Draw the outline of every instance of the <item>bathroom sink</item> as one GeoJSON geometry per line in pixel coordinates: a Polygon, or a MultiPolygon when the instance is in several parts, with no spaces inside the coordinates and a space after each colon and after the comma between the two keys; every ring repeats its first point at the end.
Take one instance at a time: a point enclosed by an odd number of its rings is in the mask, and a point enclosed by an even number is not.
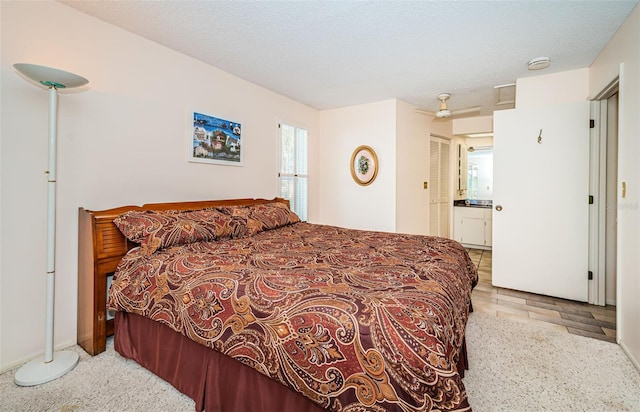
{"type": "Polygon", "coordinates": [[[459,207],[465,207],[488,208],[492,208],[492,200],[467,199],[463,199],[465,200],[455,200],[454,202],[454,206],[459,207]]]}

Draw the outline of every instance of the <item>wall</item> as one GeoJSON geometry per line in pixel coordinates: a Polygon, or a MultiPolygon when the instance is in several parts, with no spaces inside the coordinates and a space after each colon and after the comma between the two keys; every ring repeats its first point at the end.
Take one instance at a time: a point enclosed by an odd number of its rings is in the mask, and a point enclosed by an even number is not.
{"type": "Polygon", "coordinates": [[[419,234],[429,234],[429,190],[423,189],[423,183],[429,180],[429,140],[430,132],[451,138],[451,121],[434,122],[432,117],[416,112],[416,107],[396,99],[382,101],[320,112],[320,133],[322,137],[319,160],[322,165],[320,191],[320,223],[364,229],[419,234]],[[370,186],[360,186],[353,181],[349,169],[349,162],[353,150],[360,145],[369,145],[376,151],[379,162],[379,171],[376,179],[370,186]]]}
{"type": "MultiPolygon", "coordinates": [[[[2,108],[1,139],[0,222],[2,247],[0,257],[0,371],[44,352],[44,317],[46,234],[46,183],[48,98],[46,90],[23,79],[13,69],[12,64],[22,62],[51,66],[79,74],[90,80],[89,85],[80,90],[61,91],[59,101],[58,132],[58,215],[55,320],[55,347],[65,347],[76,342],[77,282],[77,208],[102,209],[125,204],[238,197],[273,197],[277,195],[278,118],[307,127],[310,138],[310,221],[318,220],[318,160],[318,111],[93,18],[59,3],[45,2],[1,2],[1,94],[2,108]],[[243,126],[244,167],[235,167],[186,162],[190,110],[194,109],[241,122],[243,126]]],[[[394,156],[392,152],[382,158],[380,188],[393,179],[392,167],[394,156]]],[[[347,170],[348,158],[340,160],[341,170],[347,170]]],[[[382,125],[382,130],[392,132],[394,126],[382,125]]],[[[378,130],[379,125],[372,121],[371,129],[378,130]]],[[[357,138],[359,145],[367,140],[357,138]]]]}
{"type": "Polygon", "coordinates": [[[589,68],[554,73],[516,79],[516,109],[525,108],[547,106],[554,104],[560,104],[564,103],[588,100],[589,88],[589,68]]]}
{"type": "Polygon", "coordinates": [[[478,116],[455,119],[452,120],[452,133],[455,135],[466,135],[485,134],[493,132],[493,114],[488,116],[478,116]]]}
{"type": "Polygon", "coordinates": [[[402,101],[397,101],[396,158],[396,231],[401,233],[424,234],[429,234],[429,191],[424,188],[424,182],[429,181],[429,160],[430,156],[429,129],[433,118],[427,115],[415,112],[415,107],[402,101]]]}
{"type": "Polygon", "coordinates": [[[493,139],[492,135],[487,137],[467,137],[464,141],[467,146],[467,147],[476,146],[493,146],[493,139]]]}
{"type": "Polygon", "coordinates": [[[637,161],[640,149],[640,67],[640,6],[637,6],[590,67],[589,74],[589,98],[594,98],[612,81],[619,76],[618,161],[618,182],[627,182],[627,195],[624,199],[618,194],[617,210],[618,214],[617,305],[617,335],[619,343],[640,370],[640,291],[640,220],[640,166],[637,161]]]}
{"type": "Polygon", "coordinates": [[[353,228],[395,232],[396,205],[395,201],[396,181],[396,99],[329,110],[320,111],[320,132],[322,143],[319,149],[319,162],[322,166],[320,186],[320,223],[353,228]],[[350,159],[353,152],[359,145],[369,145],[377,154],[379,166],[377,177],[369,186],[361,186],[354,181],[350,173],[350,159]]]}

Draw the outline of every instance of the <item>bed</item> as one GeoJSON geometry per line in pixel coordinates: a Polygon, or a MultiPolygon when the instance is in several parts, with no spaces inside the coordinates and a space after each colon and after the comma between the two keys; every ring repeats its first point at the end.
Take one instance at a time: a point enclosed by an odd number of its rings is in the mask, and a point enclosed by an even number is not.
{"type": "MultiPolygon", "coordinates": [[[[471,306],[471,292],[477,281],[477,271],[464,248],[453,240],[435,237],[357,230],[300,222],[285,200],[276,198],[153,204],[98,211],[80,210],[80,277],[92,277],[93,293],[79,283],[79,293],[106,294],[108,289],[94,277],[103,261],[117,262],[107,301],[107,309],[115,311],[113,326],[115,350],[126,358],[131,358],[195,400],[196,411],[471,411],[462,379],[466,365],[465,328],[471,306]]],[[[103,328],[102,335],[110,334],[112,327],[103,328]]]]}

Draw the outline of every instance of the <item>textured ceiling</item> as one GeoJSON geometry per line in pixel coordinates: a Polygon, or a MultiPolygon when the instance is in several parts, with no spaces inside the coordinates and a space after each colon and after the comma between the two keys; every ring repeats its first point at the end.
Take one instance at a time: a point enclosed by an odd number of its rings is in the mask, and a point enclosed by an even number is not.
{"type": "Polygon", "coordinates": [[[397,98],[429,111],[438,110],[437,93],[450,92],[449,108],[453,111],[481,105],[483,115],[509,105],[497,105],[497,85],[513,83],[516,78],[588,67],[637,4],[639,0],[625,1],[604,0],[586,1],[218,1],[89,1],[61,0],[64,4],[291,98],[319,109],[326,109],[397,98]],[[527,71],[526,63],[536,56],[549,56],[552,62],[549,68],[536,72],[527,71]]]}

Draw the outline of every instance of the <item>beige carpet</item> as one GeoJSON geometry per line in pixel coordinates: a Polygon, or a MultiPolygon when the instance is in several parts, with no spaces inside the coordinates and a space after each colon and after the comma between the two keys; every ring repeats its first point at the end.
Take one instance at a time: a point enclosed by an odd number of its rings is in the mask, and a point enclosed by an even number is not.
{"type": "Polygon", "coordinates": [[[596,412],[613,411],[640,411],[640,374],[617,344],[562,332],[552,329],[483,314],[472,313],[467,328],[468,349],[471,369],[466,372],[464,381],[474,412],[523,411],[596,412]]]}
{"type": "MultiPolygon", "coordinates": [[[[640,374],[626,357],[618,345],[482,314],[473,313],[470,318],[467,334],[469,355],[471,367],[464,380],[474,412],[595,411],[640,411],[640,374]]],[[[80,363],[73,371],[55,381],[35,387],[17,387],[13,382],[14,369],[0,375],[0,411],[110,411],[155,412],[194,411],[194,403],[166,383],[132,362],[124,359],[115,353],[110,339],[106,352],[92,358],[76,346],[71,349],[81,354],[80,363]]]]}

